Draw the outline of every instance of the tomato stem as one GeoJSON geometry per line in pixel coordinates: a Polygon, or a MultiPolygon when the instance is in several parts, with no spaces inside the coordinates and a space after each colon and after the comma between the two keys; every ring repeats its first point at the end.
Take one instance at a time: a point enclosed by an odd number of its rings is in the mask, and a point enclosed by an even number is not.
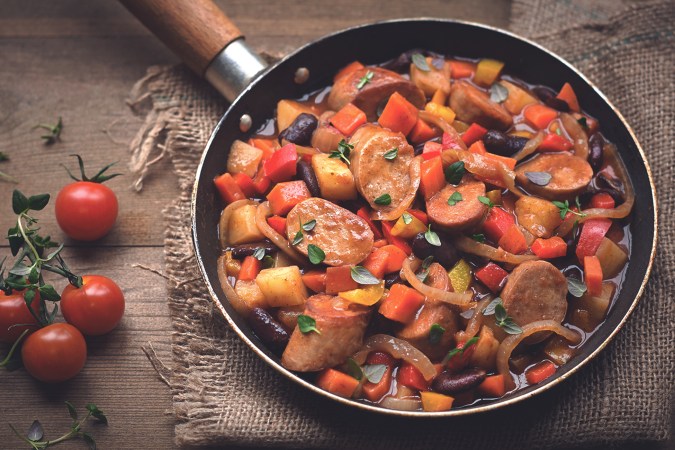
{"type": "Polygon", "coordinates": [[[19,344],[29,331],[30,330],[24,330],[23,332],[13,344],[8,353],[6,357],[1,361],[0,362],[0,367],[3,367],[7,365],[11,359],[13,355],[19,344]]]}

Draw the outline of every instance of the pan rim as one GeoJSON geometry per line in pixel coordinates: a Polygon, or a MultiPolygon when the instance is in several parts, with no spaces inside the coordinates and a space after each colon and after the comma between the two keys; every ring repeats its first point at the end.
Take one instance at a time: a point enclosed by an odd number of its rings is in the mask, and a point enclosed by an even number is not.
{"type": "Polygon", "coordinates": [[[658,208],[656,190],[652,172],[644,151],[631,127],[620,112],[601,90],[582,73],[561,56],[530,40],[510,31],[489,25],[463,20],[420,17],[385,20],[349,27],[323,36],[302,46],[290,53],[258,75],[231,104],[216,125],[206,144],[196,171],[190,202],[191,219],[190,223],[193,246],[200,273],[213,303],[239,337],[264,361],[283,376],[321,396],[329,398],[341,404],[384,415],[414,418],[439,418],[464,416],[496,410],[524,401],[547,391],[576,373],[593,359],[613,340],[632,314],[643,295],[653,267],[658,237],[658,208]],[[561,375],[557,376],[526,393],[516,394],[511,398],[503,400],[498,399],[490,403],[468,408],[440,412],[406,411],[388,409],[344,398],[323,390],[277,363],[245,335],[225,309],[209,280],[199,248],[199,239],[197,235],[197,194],[200,177],[207,154],[221,126],[234,106],[268,74],[287,61],[308,48],[324,40],[334,38],[344,33],[381,24],[413,23],[411,22],[436,22],[451,25],[455,24],[474,27],[502,34],[523,42],[551,56],[566,66],[584,81],[611,109],[631,137],[647,173],[654,214],[654,235],[652,240],[648,263],[640,286],[628,309],[619,322],[605,339],[592,352],[561,375]]]}

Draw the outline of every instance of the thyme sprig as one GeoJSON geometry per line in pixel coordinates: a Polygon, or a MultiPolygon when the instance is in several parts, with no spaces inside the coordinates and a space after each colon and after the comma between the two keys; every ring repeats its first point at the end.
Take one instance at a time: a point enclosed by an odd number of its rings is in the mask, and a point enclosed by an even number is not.
{"type": "Polygon", "coordinates": [[[39,128],[47,131],[47,134],[40,136],[44,141],[45,145],[51,145],[60,140],[60,136],[63,128],[62,118],[59,116],[56,124],[38,124],[33,127],[33,129],[39,128]]]}

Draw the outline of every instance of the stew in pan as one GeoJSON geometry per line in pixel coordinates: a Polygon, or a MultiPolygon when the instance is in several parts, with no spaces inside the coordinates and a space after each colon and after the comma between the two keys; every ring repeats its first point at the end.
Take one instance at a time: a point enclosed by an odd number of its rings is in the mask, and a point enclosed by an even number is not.
{"type": "Polygon", "coordinates": [[[601,124],[582,110],[583,98],[578,99],[570,83],[552,88],[532,85],[504,72],[504,63],[492,59],[470,60],[411,50],[378,66],[365,66],[355,61],[336,73],[332,85],[301,99],[282,99],[275,114],[250,140],[236,140],[227,153],[227,170],[214,181],[225,205],[219,227],[222,255],[218,261],[220,280],[230,302],[266,346],[280,355],[282,365],[292,371],[314,373],[316,385],[332,393],[399,410],[443,411],[499,398],[515,390],[543,382],[570,359],[605,318],[622,283],[631,242],[627,221],[634,202],[633,188],[614,145],[603,137],[601,124]]]}

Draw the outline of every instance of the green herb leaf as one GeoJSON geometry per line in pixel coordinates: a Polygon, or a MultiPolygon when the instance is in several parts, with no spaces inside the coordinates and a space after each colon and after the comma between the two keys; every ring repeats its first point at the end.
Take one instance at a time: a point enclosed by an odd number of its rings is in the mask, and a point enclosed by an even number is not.
{"type": "Polygon", "coordinates": [[[301,333],[306,334],[312,331],[318,333],[316,334],[321,334],[319,330],[316,327],[316,321],[312,317],[302,314],[298,316],[298,321],[297,321],[299,329],[301,333]]]}
{"type": "Polygon", "coordinates": [[[36,211],[42,210],[48,203],[50,199],[50,194],[39,194],[29,197],[28,199],[29,209],[36,211]]]}
{"type": "Polygon", "coordinates": [[[12,207],[15,214],[21,214],[29,209],[29,205],[28,198],[22,193],[18,190],[14,189],[12,196],[12,207]]]}
{"type": "Polygon", "coordinates": [[[292,245],[295,246],[302,242],[303,240],[303,235],[301,230],[297,231],[292,242],[292,245]]]}
{"type": "Polygon", "coordinates": [[[316,224],[316,220],[314,219],[307,222],[302,225],[302,230],[308,232],[313,230],[316,224]]]}
{"type": "Polygon", "coordinates": [[[501,322],[505,321],[508,317],[507,312],[502,302],[500,302],[496,304],[494,312],[495,318],[497,322],[501,322]]]}
{"type": "Polygon", "coordinates": [[[577,279],[572,277],[568,277],[567,280],[568,292],[575,297],[579,298],[583,296],[587,290],[586,284],[577,279]]]}
{"type": "Polygon", "coordinates": [[[367,71],[367,72],[359,81],[357,85],[357,89],[360,90],[373,79],[375,73],[371,71],[367,71]]]}
{"type": "Polygon", "coordinates": [[[552,178],[551,174],[547,172],[525,172],[525,175],[529,181],[536,185],[541,186],[545,186],[549,184],[552,178]]]}
{"type": "Polygon", "coordinates": [[[462,196],[460,192],[456,191],[449,197],[448,202],[447,200],[448,205],[453,206],[462,201],[463,200],[462,196]]]}
{"type": "Polygon", "coordinates": [[[374,201],[375,204],[382,205],[386,206],[391,204],[391,196],[387,193],[384,194],[376,198],[374,201]]]}
{"type": "Polygon", "coordinates": [[[60,296],[52,285],[44,284],[38,288],[42,299],[52,301],[60,301],[60,296]]]}
{"type": "Polygon", "coordinates": [[[383,364],[374,364],[372,365],[365,365],[363,368],[363,372],[368,381],[374,384],[379,383],[383,377],[387,369],[387,366],[383,364]]]}
{"type": "Polygon", "coordinates": [[[326,255],[325,255],[324,251],[317,246],[313,244],[309,244],[307,248],[308,250],[308,255],[309,259],[312,264],[319,264],[324,261],[326,255]]]}
{"type": "Polygon", "coordinates": [[[583,128],[588,129],[587,118],[583,116],[582,117],[577,120],[577,121],[583,128]]]}
{"type": "Polygon", "coordinates": [[[476,336],[474,336],[465,343],[461,348],[457,348],[450,350],[442,362],[443,365],[447,364],[451,358],[457,355],[462,355],[466,350],[477,342],[479,338],[476,336]]]}
{"type": "Polygon", "coordinates": [[[398,147],[394,147],[394,148],[384,153],[383,156],[386,160],[393,160],[397,157],[398,153],[398,147]]]}
{"type": "Polygon", "coordinates": [[[8,161],[10,159],[9,156],[2,152],[0,152],[0,162],[8,161]]]}
{"type": "Polygon", "coordinates": [[[416,275],[417,278],[423,283],[425,282],[429,274],[429,268],[435,258],[431,255],[424,259],[421,265],[421,269],[416,275]]]}
{"type": "Polygon", "coordinates": [[[446,330],[439,323],[434,323],[430,328],[428,339],[431,344],[434,345],[438,344],[446,330]]]}
{"type": "Polygon", "coordinates": [[[560,127],[557,127],[555,130],[555,131],[558,136],[562,136],[562,132],[560,127]]]}
{"type": "Polygon", "coordinates": [[[424,235],[426,241],[430,244],[434,246],[439,247],[441,246],[441,242],[439,237],[437,233],[431,230],[431,225],[429,225],[427,230],[424,235]]]}
{"type": "Polygon", "coordinates": [[[502,305],[502,299],[498,297],[497,297],[489,303],[483,311],[482,314],[485,316],[495,314],[495,310],[497,306],[498,305],[502,305]]]}
{"type": "Polygon", "coordinates": [[[489,198],[485,196],[478,196],[478,200],[490,208],[494,207],[495,206],[489,198]]]}
{"type": "Polygon", "coordinates": [[[90,412],[92,416],[98,420],[100,422],[107,425],[108,423],[107,417],[104,414],[95,404],[91,403],[90,403],[86,405],[86,409],[90,412]]]}
{"type": "Polygon", "coordinates": [[[81,435],[82,439],[87,443],[88,447],[89,450],[97,450],[97,448],[96,443],[94,439],[90,434],[86,432],[82,432],[81,435]]]}
{"type": "Polygon", "coordinates": [[[38,420],[34,420],[26,435],[27,439],[34,442],[41,440],[44,434],[43,428],[41,424],[38,420]]]}
{"type": "Polygon", "coordinates": [[[45,130],[49,133],[41,136],[41,137],[45,142],[46,145],[50,145],[60,140],[60,135],[63,128],[62,118],[58,116],[58,120],[55,125],[47,124],[39,124],[34,126],[33,129],[40,128],[45,130]]]}
{"type": "Polygon", "coordinates": [[[498,82],[492,85],[490,89],[490,99],[491,101],[499,104],[503,102],[508,98],[509,92],[507,88],[498,82]]]}
{"type": "Polygon", "coordinates": [[[350,165],[350,161],[349,158],[351,150],[354,148],[354,145],[347,143],[343,138],[339,143],[337,149],[330,153],[329,158],[337,158],[341,159],[348,165],[350,165]]]}
{"type": "Polygon", "coordinates": [[[447,182],[454,185],[459,185],[465,173],[465,166],[463,161],[457,161],[446,168],[444,173],[447,182]]]}
{"type": "Polygon", "coordinates": [[[511,318],[506,319],[504,323],[500,325],[505,332],[509,334],[514,335],[520,334],[523,332],[522,328],[515,323],[511,318]]]}
{"type": "Polygon", "coordinates": [[[260,247],[255,249],[252,256],[257,259],[257,260],[262,261],[265,256],[265,254],[266,250],[264,248],[260,247]]]}
{"type": "Polygon", "coordinates": [[[480,233],[481,234],[473,234],[471,238],[478,242],[483,243],[486,241],[486,238],[484,234],[480,233]]]}
{"type": "Polygon", "coordinates": [[[508,315],[501,298],[495,298],[485,309],[483,313],[485,315],[490,315],[494,312],[495,319],[495,323],[503,329],[506,333],[514,335],[522,333],[522,329],[508,315]],[[491,310],[487,309],[491,307],[491,310]]]}
{"type": "Polygon", "coordinates": [[[411,223],[413,219],[412,215],[406,212],[402,214],[402,219],[404,223],[406,225],[411,223]]]}
{"type": "Polygon", "coordinates": [[[73,404],[68,401],[65,402],[70,416],[73,420],[77,420],[78,418],[78,414],[73,404]]]}
{"type": "Polygon", "coordinates": [[[422,71],[427,72],[432,71],[427,63],[426,59],[422,54],[418,53],[414,53],[412,56],[412,61],[418,69],[422,71]]]}
{"type": "Polygon", "coordinates": [[[425,269],[429,268],[432,263],[433,263],[434,257],[433,255],[429,255],[431,256],[427,256],[423,261],[421,266],[424,270],[425,269]]]}
{"type": "Polygon", "coordinates": [[[347,361],[347,371],[349,375],[356,379],[360,381],[363,377],[364,375],[363,371],[361,367],[354,359],[350,357],[347,361]]]}
{"type": "Polygon", "coordinates": [[[369,270],[364,267],[360,266],[355,266],[350,269],[351,274],[351,278],[357,283],[363,285],[376,285],[380,284],[380,280],[372,274],[369,270]]]}

